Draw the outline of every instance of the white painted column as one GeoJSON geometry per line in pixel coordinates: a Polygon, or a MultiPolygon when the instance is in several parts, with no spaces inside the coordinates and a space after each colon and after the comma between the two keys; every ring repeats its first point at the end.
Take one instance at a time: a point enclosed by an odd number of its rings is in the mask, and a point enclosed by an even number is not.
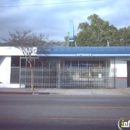
{"type": "Polygon", "coordinates": [[[10,84],[10,80],[11,68],[11,56],[6,56],[8,57],[2,56],[0,58],[0,82],[2,82],[4,84],[10,84]]]}
{"type": "Polygon", "coordinates": [[[116,78],[117,74],[116,61],[116,59],[112,58],[114,59],[110,59],[110,68],[109,77],[114,77],[115,76],[116,78]]]}

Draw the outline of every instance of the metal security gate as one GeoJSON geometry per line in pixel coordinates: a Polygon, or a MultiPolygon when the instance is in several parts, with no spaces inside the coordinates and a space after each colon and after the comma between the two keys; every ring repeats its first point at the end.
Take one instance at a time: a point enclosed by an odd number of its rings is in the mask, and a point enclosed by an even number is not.
{"type": "MultiPolygon", "coordinates": [[[[101,88],[115,88],[116,84],[116,77],[109,77],[110,69],[106,67],[67,67],[45,67],[43,68],[39,67],[35,67],[34,70],[34,87],[37,88],[68,88],[66,89],[73,88],[79,89],[84,88],[88,89],[101,88]]],[[[31,85],[30,81],[31,79],[30,72],[30,68],[26,67],[22,67],[20,70],[20,82],[21,86],[23,83],[26,87],[30,87],[31,85]]]]}
{"type": "Polygon", "coordinates": [[[60,87],[63,88],[87,88],[91,89],[96,88],[113,88],[114,86],[115,78],[113,77],[109,77],[109,69],[107,68],[97,68],[91,67],[87,68],[81,67],[75,67],[71,68],[65,68],[61,69],[61,82],[60,87]]]}
{"type": "Polygon", "coordinates": [[[10,83],[19,83],[19,76],[20,74],[19,73],[20,67],[11,67],[11,74],[10,79],[10,83]]]}
{"type": "MultiPolygon", "coordinates": [[[[45,68],[37,67],[39,68],[34,68],[34,87],[37,88],[56,88],[57,84],[57,76],[56,72],[57,73],[55,68],[51,68],[47,67],[49,68],[45,68]]],[[[21,69],[20,84],[24,84],[26,87],[30,87],[31,85],[31,75],[30,68],[28,68],[22,67],[21,69]]]]}

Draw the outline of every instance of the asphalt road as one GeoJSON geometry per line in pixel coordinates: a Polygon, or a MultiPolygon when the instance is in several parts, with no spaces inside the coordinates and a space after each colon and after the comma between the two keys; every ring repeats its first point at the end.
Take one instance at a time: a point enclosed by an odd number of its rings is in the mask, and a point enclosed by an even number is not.
{"type": "Polygon", "coordinates": [[[2,95],[1,93],[0,98],[0,130],[118,130],[117,123],[120,118],[125,118],[126,120],[130,120],[130,96],[74,96],[52,95],[2,95]]]}

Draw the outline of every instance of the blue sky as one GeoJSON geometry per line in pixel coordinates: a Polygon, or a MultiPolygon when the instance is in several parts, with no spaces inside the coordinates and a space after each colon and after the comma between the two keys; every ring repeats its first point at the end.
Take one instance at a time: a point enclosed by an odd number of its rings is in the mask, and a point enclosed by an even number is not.
{"type": "Polygon", "coordinates": [[[37,33],[43,33],[47,35],[49,35],[49,39],[51,40],[58,41],[64,41],[64,36],[68,35],[69,27],[69,21],[72,20],[74,21],[75,33],[79,32],[78,31],[77,29],[80,22],[81,23],[87,21],[87,17],[95,13],[96,14],[103,19],[110,22],[110,24],[112,24],[118,28],[130,26],[130,0],[0,0],[0,37],[8,37],[8,31],[21,30],[32,30],[32,32],[37,33]]]}

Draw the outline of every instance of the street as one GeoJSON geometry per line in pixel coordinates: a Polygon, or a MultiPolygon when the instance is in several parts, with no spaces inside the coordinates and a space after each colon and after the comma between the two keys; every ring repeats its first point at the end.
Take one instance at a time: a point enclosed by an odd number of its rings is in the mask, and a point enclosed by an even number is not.
{"type": "Polygon", "coordinates": [[[66,96],[54,94],[50,95],[19,95],[4,94],[0,94],[0,130],[119,130],[117,124],[119,119],[121,118],[125,118],[126,120],[130,120],[130,96],[75,96],[66,96]]]}

